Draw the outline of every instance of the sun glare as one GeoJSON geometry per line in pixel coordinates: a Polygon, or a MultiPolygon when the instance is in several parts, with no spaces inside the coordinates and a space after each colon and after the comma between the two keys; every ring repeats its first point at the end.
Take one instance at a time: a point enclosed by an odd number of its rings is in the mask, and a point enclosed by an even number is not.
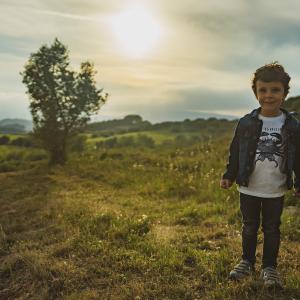
{"type": "Polygon", "coordinates": [[[121,49],[125,54],[134,58],[139,58],[143,57],[151,51],[157,45],[162,33],[161,27],[158,22],[145,8],[139,7],[134,7],[132,8],[113,16],[111,20],[112,29],[119,43],[121,49]]]}

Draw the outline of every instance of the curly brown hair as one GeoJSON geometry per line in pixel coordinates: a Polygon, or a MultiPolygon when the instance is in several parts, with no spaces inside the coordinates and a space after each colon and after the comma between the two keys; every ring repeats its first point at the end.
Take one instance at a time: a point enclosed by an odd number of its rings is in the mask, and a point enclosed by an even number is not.
{"type": "Polygon", "coordinates": [[[261,67],[256,70],[253,76],[252,81],[252,89],[255,95],[256,96],[257,96],[256,89],[256,83],[259,79],[260,80],[264,82],[278,81],[282,83],[284,87],[284,89],[285,97],[288,93],[290,88],[289,86],[290,78],[289,74],[285,72],[284,67],[281,65],[276,61],[274,61],[261,67]]]}

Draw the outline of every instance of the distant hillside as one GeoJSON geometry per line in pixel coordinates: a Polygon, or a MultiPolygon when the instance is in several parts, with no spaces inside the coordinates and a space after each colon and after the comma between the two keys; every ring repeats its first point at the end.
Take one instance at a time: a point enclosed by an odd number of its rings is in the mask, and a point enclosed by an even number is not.
{"type": "Polygon", "coordinates": [[[22,119],[2,119],[4,120],[0,120],[0,133],[9,134],[15,134],[29,132],[32,128],[32,122],[28,120],[22,119]]]}
{"type": "MultiPolygon", "coordinates": [[[[161,131],[159,130],[174,132],[196,131],[206,129],[211,129],[212,127],[219,128],[220,131],[230,128],[237,121],[235,120],[229,121],[228,119],[204,118],[198,118],[194,120],[186,119],[183,121],[167,121],[153,124],[147,120],[143,120],[141,116],[132,114],[133,115],[128,115],[122,119],[116,119],[98,122],[89,123],[84,129],[85,132],[94,133],[98,132],[102,135],[111,135],[111,134],[152,130],[161,131]]],[[[31,121],[23,119],[4,119],[0,121],[0,133],[5,134],[12,134],[23,133],[31,131],[33,126],[31,121]]],[[[297,112],[296,118],[300,119],[300,96],[290,97],[284,102],[283,107],[289,111],[297,112]]]]}
{"type": "Polygon", "coordinates": [[[173,133],[194,132],[204,132],[208,133],[217,131],[216,129],[220,132],[227,132],[232,129],[237,120],[230,121],[226,119],[221,119],[211,118],[207,119],[199,118],[194,120],[186,119],[183,121],[170,121],[152,124],[148,121],[143,121],[139,115],[129,115],[125,117],[126,118],[107,121],[97,122],[89,124],[84,130],[86,132],[101,136],[110,136],[116,134],[132,132],[145,131],[160,131],[173,133]]]}
{"type": "Polygon", "coordinates": [[[291,97],[287,99],[284,103],[283,107],[289,111],[292,111],[297,112],[298,115],[295,116],[299,119],[300,119],[300,96],[296,96],[298,97],[291,97]]]}
{"type": "Polygon", "coordinates": [[[100,131],[104,132],[103,131],[107,132],[112,131],[115,133],[129,132],[145,130],[149,129],[153,126],[152,125],[149,121],[143,121],[142,117],[138,115],[129,115],[121,119],[117,119],[111,120],[92,123],[88,124],[85,129],[85,131],[91,132],[100,131]]]}

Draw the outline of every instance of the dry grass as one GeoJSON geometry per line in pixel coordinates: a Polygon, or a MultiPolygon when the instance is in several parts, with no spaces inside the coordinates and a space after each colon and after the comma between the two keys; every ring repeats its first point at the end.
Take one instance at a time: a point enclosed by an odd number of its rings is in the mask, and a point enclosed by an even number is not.
{"type": "MultiPolygon", "coordinates": [[[[217,152],[209,145],[200,145],[191,157],[191,149],[173,152],[157,153],[149,151],[123,153],[123,158],[98,160],[98,153],[90,153],[87,157],[75,158],[66,167],[49,170],[42,166],[38,169],[0,174],[0,299],[262,299],[300,299],[300,236],[296,235],[300,228],[298,215],[289,213],[289,208],[283,218],[283,236],[278,268],[283,276],[285,287],[284,291],[266,291],[258,278],[258,271],[253,278],[237,283],[228,281],[228,273],[233,264],[239,259],[241,250],[240,221],[236,191],[222,192],[218,189],[217,181],[224,162],[213,159],[223,155],[224,149],[220,147],[217,152]],[[135,168],[134,164],[143,165],[143,168],[135,168]],[[200,165],[196,172],[194,165],[200,165]],[[194,188],[187,189],[186,184],[194,188]]],[[[260,234],[258,252],[258,265],[261,258],[262,237],[260,234]]],[[[289,197],[289,203],[295,201],[289,197]]]]}

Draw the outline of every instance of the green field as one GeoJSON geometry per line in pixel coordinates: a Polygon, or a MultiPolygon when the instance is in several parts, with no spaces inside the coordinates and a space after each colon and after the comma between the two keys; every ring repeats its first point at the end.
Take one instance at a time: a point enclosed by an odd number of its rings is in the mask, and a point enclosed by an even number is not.
{"type": "MultiPolygon", "coordinates": [[[[241,245],[240,227],[241,223],[238,202],[238,194],[234,186],[229,192],[219,189],[219,182],[226,160],[229,135],[215,139],[208,139],[190,146],[163,146],[161,141],[178,135],[148,133],[155,141],[155,148],[139,147],[100,148],[86,147],[85,151],[71,153],[67,165],[48,168],[45,153],[33,161],[25,158],[33,151],[43,151],[38,149],[18,149],[7,146],[0,146],[0,166],[6,163],[11,169],[1,170],[0,180],[0,299],[195,299],[300,299],[300,202],[289,193],[285,202],[286,207],[282,220],[282,241],[278,267],[285,286],[283,291],[266,290],[259,279],[260,263],[262,251],[262,234],[259,235],[257,258],[258,262],[255,276],[240,283],[228,281],[228,274],[234,264],[240,259],[241,245]],[[14,159],[11,153],[22,152],[14,159]]],[[[91,147],[98,138],[88,137],[87,142],[91,147]]]]}
{"type": "Polygon", "coordinates": [[[140,136],[146,136],[152,139],[156,145],[161,145],[165,142],[171,142],[183,136],[188,139],[196,138],[200,138],[199,134],[197,133],[183,132],[177,133],[173,133],[168,131],[162,132],[164,131],[145,131],[143,132],[132,132],[120,134],[116,134],[111,137],[94,137],[90,134],[85,134],[83,135],[87,137],[87,144],[91,146],[95,145],[97,142],[106,141],[112,138],[116,138],[119,139],[131,137],[134,139],[138,138],[140,136]]]}

